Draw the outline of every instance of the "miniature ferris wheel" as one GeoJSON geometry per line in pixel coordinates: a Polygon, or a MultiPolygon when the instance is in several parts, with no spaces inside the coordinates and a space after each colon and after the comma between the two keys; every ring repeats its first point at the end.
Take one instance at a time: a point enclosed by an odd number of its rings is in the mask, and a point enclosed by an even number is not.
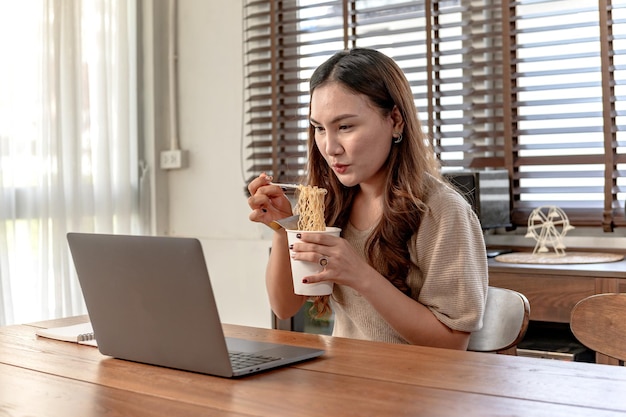
{"type": "Polygon", "coordinates": [[[557,255],[564,256],[566,247],[563,243],[563,239],[568,231],[574,229],[570,224],[567,215],[559,208],[555,206],[545,206],[534,209],[528,219],[528,223],[526,237],[533,237],[537,242],[532,254],[549,252],[548,246],[552,246],[557,255]]]}

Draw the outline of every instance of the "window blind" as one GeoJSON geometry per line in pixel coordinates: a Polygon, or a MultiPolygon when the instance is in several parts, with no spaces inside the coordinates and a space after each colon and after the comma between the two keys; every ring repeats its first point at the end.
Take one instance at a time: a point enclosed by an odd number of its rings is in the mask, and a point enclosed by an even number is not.
{"type": "Polygon", "coordinates": [[[624,20],[613,19],[624,12],[623,3],[620,9],[605,1],[549,1],[537,2],[525,1],[515,7],[511,16],[513,44],[512,100],[513,122],[512,152],[515,205],[515,215],[518,223],[525,219],[533,208],[539,205],[556,205],[562,208],[575,224],[602,226],[609,231],[617,223],[624,224],[624,197],[621,178],[624,160],[623,150],[619,144],[624,129],[617,124],[616,104],[620,99],[615,93],[616,85],[624,76],[612,61],[620,54],[616,44],[624,41],[624,20]]]}
{"type": "Polygon", "coordinates": [[[308,99],[308,79],[314,69],[336,51],[357,46],[375,48],[394,58],[407,75],[424,128],[444,169],[507,169],[511,180],[513,223],[525,226],[530,212],[539,206],[561,206],[574,225],[601,226],[608,232],[617,226],[625,226],[624,209],[626,173],[624,143],[626,88],[626,4],[603,0],[355,0],[351,1],[293,0],[246,0],[245,7],[246,106],[247,172],[251,178],[265,171],[284,181],[295,181],[305,172],[308,99]]]}
{"type": "Polygon", "coordinates": [[[308,79],[317,66],[337,51],[346,48],[345,40],[344,3],[340,0],[323,2],[307,1],[249,1],[245,7],[246,107],[247,121],[245,129],[248,140],[248,172],[255,176],[262,172],[266,172],[283,182],[297,181],[304,173],[308,119],[308,79]]]}

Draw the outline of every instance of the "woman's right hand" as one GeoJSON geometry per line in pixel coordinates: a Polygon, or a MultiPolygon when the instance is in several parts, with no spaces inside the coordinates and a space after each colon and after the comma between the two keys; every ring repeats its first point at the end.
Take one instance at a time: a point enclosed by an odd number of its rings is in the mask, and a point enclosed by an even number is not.
{"type": "Polygon", "coordinates": [[[262,173],[259,177],[255,178],[248,186],[248,190],[250,194],[248,201],[249,206],[253,210],[249,217],[251,221],[263,223],[268,225],[273,221],[289,217],[293,215],[291,204],[281,187],[276,185],[271,185],[272,177],[262,173]]]}

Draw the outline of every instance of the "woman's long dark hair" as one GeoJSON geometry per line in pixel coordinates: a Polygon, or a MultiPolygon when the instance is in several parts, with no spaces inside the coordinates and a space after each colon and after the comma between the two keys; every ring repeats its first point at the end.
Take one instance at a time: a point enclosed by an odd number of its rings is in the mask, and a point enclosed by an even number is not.
{"type": "MultiPolygon", "coordinates": [[[[424,200],[428,192],[427,175],[440,178],[439,164],[421,127],[410,86],[403,72],[391,58],[375,50],[356,48],[337,53],[316,69],[310,80],[310,96],[319,87],[330,82],[336,82],[353,92],[365,96],[385,117],[397,106],[404,121],[401,143],[393,144],[384,168],[389,186],[385,188],[382,218],[366,242],[366,260],[400,290],[408,294],[406,279],[411,263],[408,246],[411,236],[417,232],[425,206],[424,200]]],[[[325,188],[329,191],[325,196],[326,211],[325,216],[326,224],[343,228],[347,226],[354,198],[359,190],[358,186],[345,188],[338,180],[316,146],[313,127],[309,125],[307,183],[325,188]]],[[[317,310],[321,314],[328,312],[327,299],[316,299],[317,310]]],[[[390,137],[379,140],[394,140],[390,137]]]]}

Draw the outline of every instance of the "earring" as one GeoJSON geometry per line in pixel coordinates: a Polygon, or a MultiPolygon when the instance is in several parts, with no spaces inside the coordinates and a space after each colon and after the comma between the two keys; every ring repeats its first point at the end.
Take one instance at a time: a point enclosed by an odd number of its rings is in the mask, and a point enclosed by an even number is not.
{"type": "Polygon", "coordinates": [[[397,134],[392,135],[393,139],[394,139],[393,142],[395,144],[399,144],[403,139],[402,132],[398,132],[397,134]]]}

